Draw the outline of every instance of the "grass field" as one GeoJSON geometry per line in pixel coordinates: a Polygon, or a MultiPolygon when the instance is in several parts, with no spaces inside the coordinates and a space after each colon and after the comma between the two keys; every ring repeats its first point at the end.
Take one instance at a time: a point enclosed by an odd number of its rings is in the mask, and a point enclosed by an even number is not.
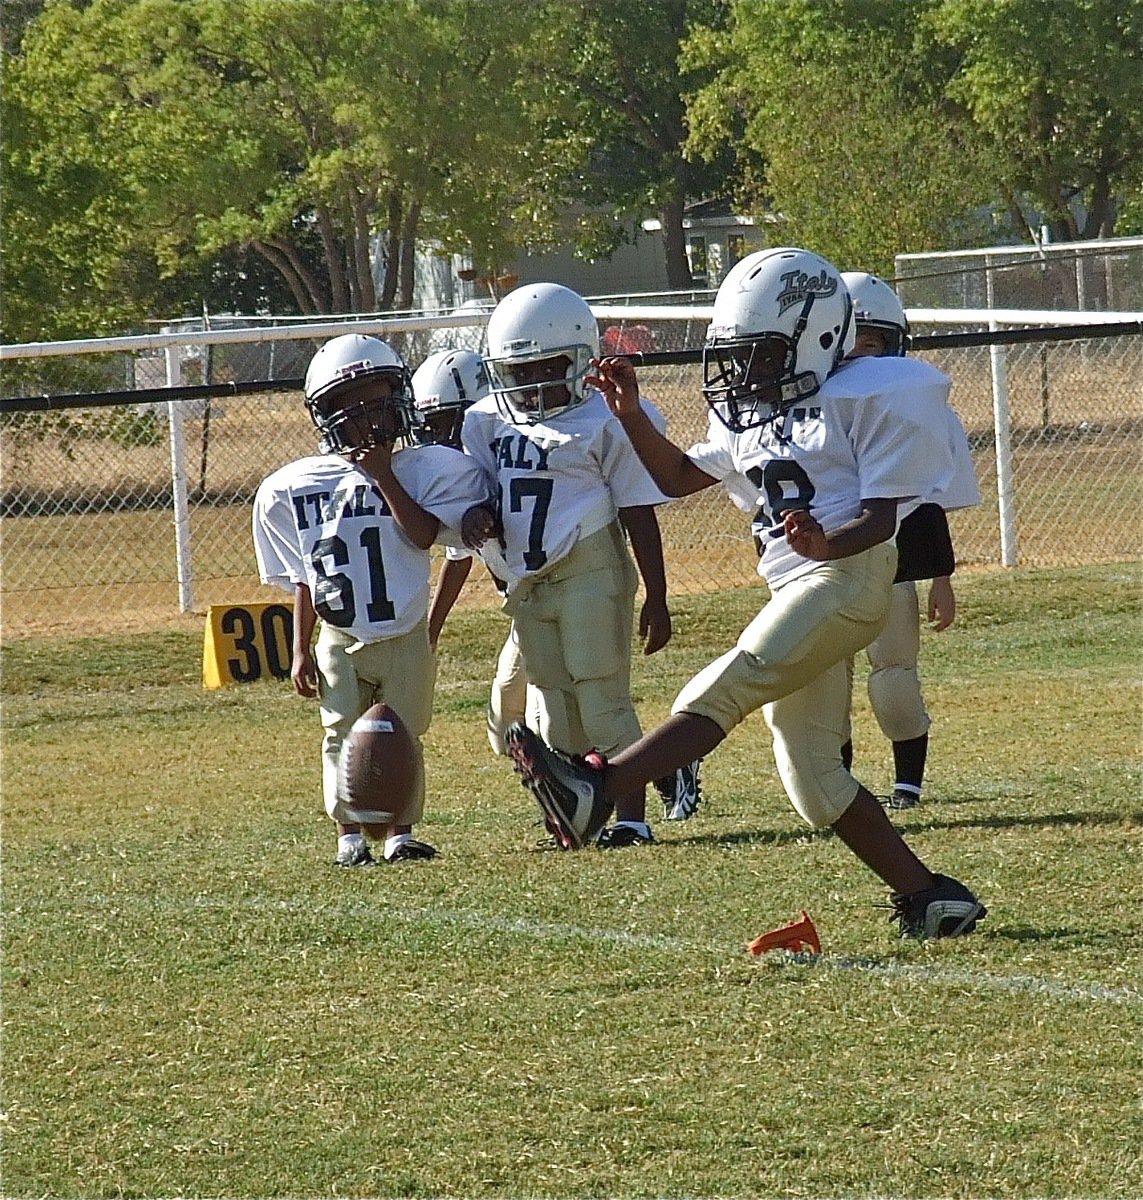
{"type": "MultiPolygon", "coordinates": [[[[506,624],[495,611],[459,610],[444,633],[436,720],[429,735],[430,802],[422,833],[443,851],[437,862],[351,872],[332,869],[333,831],[320,810],[317,712],[280,684],[202,692],[198,634],[14,641],[3,649],[4,1195],[11,1197],[752,1196],[1139,1197],[1143,1173],[1139,1086],[1143,1063],[1143,844],[1140,795],[1140,569],[1113,566],[969,575],[960,580],[958,624],[923,643],[927,696],[936,721],[925,802],[898,822],[922,857],[968,881],[992,910],[975,937],[930,945],[895,941],[880,887],[832,836],[807,832],[783,799],[758,713],[706,763],[707,804],[687,825],[657,824],[658,847],[610,854],[539,852],[531,802],[483,739],[484,692],[506,624]],[[746,942],[807,910],[818,923],[823,955],[748,957],[746,942]]],[[[757,589],[678,599],[674,642],[636,669],[637,701],[647,724],[663,718],[680,683],[721,649],[758,605],[757,589]]],[[[854,701],[858,772],[875,791],[889,785],[889,756],[860,689],[854,701]]]]}

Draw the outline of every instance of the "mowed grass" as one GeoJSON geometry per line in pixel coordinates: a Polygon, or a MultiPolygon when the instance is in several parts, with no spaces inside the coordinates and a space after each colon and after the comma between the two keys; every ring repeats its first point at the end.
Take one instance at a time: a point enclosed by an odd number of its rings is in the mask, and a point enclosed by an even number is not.
{"type": "MultiPolygon", "coordinates": [[[[705,765],[706,805],[689,824],[657,824],[658,847],[626,852],[541,853],[530,800],[483,738],[484,692],[506,624],[496,611],[459,611],[444,632],[436,720],[427,740],[431,795],[422,834],[442,849],[437,862],[343,873],[332,868],[333,833],[320,808],[317,711],[280,683],[202,692],[199,638],[179,632],[134,637],[14,642],[4,650],[4,1195],[29,1196],[875,1196],[1136,1197],[1143,1177],[1138,1100],[1141,1053],[1140,570],[1131,564],[960,577],[958,624],[924,640],[923,663],[934,726],[926,800],[898,823],[927,862],[969,881],[992,910],[975,937],[927,945],[895,940],[879,885],[831,835],[806,830],[782,797],[762,716],[755,714],[705,765]],[[748,956],[749,939],[808,910],[822,937],[822,957],[748,956]]],[[[661,655],[636,661],[637,697],[647,724],[663,718],[680,683],[730,642],[761,597],[751,589],[676,600],[676,638],[661,655]]],[[[890,785],[890,757],[859,686],[854,705],[859,774],[877,791],[890,785]]]]}

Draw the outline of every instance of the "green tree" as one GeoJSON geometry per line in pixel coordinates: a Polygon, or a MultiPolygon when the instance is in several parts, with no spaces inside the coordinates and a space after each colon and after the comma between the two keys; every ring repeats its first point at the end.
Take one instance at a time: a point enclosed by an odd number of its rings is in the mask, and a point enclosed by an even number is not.
{"type": "Polygon", "coordinates": [[[26,254],[5,272],[23,301],[5,310],[6,327],[54,332],[62,321],[83,324],[88,332],[118,327],[251,253],[277,271],[301,313],[404,307],[411,301],[413,246],[421,238],[490,258],[505,255],[520,222],[534,223],[527,201],[546,165],[525,118],[528,80],[502,30],[527,28],[518,6],[509,0],[345,0],[333,6],[312,0],[106,0],[83,4],[56,0],[28,25],[5,82],[5,114],[17,117],[20,133],[5,143],[5,171],[18,184],[15,201],[6,205],[4,238],[8,244],[25,235],[26,254]],[[378,285],[372,271],[378,239],[384,268],[378,285]]]}
{"type": "Polygon", "coordinates": [[[675,290],[692,287],[683,231],[684,207],[688,200],[726,192],[723,170],[733,161],[730,155],[708,161],[687,158],[686,94],[707,80],[703,69],[681,69],[680,48],[694,26],[718,27],[726,16],[724,0],[553,0],[534,43],[550,82],[542,128],[559,152],[552,156],[565,167],[548,178],[552,197],[608,209],[621,220],[584,221],[582,245],[592,252],[607,253],[623,235],[622,219],[632,225],[652,212],[659,218],[668,286],[675,290]]]}
{"type": "Polygon", "coordinates": [[[985,195],[979,142],[972,127],[944,97],[940,87],[955,65],[950,54],[921,39],[926,0],[897,0],[892,4],[863,0],[735,0],[728,30],[697,30],[686,46],[683,63],[712,70],[714,79],[694,96],[689,111],[692,151],[710,156],[723,150],[729,137],[740,141],[754,156],[740,173],[739,203],[767,209],[780,219],[781,241],[809,246],[844,265],[891,273],[894,254],[973,243],[980,237],[988,217],[975,213],[985,195]]]}
{"type": "Polygon", "coordinates": [[[965,105],[988,141],[997,169],[996,183],[1021,227],[1034,226],[1037,214],[1046,220],[1056,241],[1112,236],[1119,211],[1143,186],[1143,0],[1072,0],[1048,4],[1041,0],[942,0],[931,17],[934,34],[961,56],[961,67],[948,86],[948,94],[965,105]]]}

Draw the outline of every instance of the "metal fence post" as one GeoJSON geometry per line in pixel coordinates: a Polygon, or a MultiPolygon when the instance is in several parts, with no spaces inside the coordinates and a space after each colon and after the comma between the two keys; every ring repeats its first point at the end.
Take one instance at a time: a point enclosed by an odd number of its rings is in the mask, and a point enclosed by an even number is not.
{"type": "MultiPolygon", "coordinates": [[[[180,611],[185,613],[193,611],[193,571],[191,558],[183,409],[181,404],[175,401],[167,401],[167,412],[170,435],[172,490],[174,513],[176,560],[180,611]]],[[[168,345],[165,349],[167,387],[178,387],[182,384],[181,349],[178,345],[168,345]]],[[[172,332],[166,326],[163,332],[172,332]]]]}
{"type": "MultiPolygon", "coordinates": [[[[993,406],[995,455],[996,454],[1001,564],[1007,567],[1017,566],[1018,561],[1014,481],[1012,454],[1011,414],[1007,370],[1007,351],[1004,345],[994,344],[989,347],[993,406]]],[[[994,283],[991,257],[986,257],[987,307],[994,308],[994,283]]],[[[994,330],[1000,328],[998,322],[990,316],[989,329],[994,330]]]]}

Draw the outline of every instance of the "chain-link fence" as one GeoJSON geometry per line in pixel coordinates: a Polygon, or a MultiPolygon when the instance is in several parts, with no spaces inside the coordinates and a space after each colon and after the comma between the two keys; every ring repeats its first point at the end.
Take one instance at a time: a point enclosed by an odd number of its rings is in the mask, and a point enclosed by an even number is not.
{"type": "MultiPolygon", "coordinates": [[[[91,632],[161,626],[210,605],[276,598],[258,584],[250,534],[251,499],[260,480],[278,466],[315,450],[315,437],[296,382],[321,337],[209,345],[194,339],[219,335],[185,330],[179,343],[107,354],[63,356],[5,363],[5,397],[78,391],[161,388],[169,379],[185,386],[228,384],[235,393],[165,401],[14,412],[6,401],[0,436],[3,629],[7,637],[62,630],[91,632]]],[[[1143,341],[1134,335],[919,351],[953,378],[952,402],[970,435],[984,502],[951,518],[958,559],[965,566],[1077,564],[1137,558],[1143,491],[1143,341]]],[[[671,588],[677,593],[714,590],[754,582],[755,559],[746,519],[716,488],[659,510],[671,588]]],[[[707,321],[699,310],[606,310],[600,327],[625,350],[682,351],[700,345],[707,321]]],[[[701,437],[707,419],[698,364],[690,361],[642,367],[641,386],[667,415],[671,437],[684,447],[701,437]]],[[[413,365],[435,349],[478,335],[479,326],[381,330],[413,365]]],[[[474,573],[465,603],[494,604],[492,588],[474,573]]]]}
{"type": "Polygon", "coordinates": [[[1067,243],[998,247],[984,249],[897,255],[895,287],[907,309],[930,308],[1054,310],[1069,312],[1138,311],[1143,308],[1143,238],[1120,238],[1067,243]]]}

